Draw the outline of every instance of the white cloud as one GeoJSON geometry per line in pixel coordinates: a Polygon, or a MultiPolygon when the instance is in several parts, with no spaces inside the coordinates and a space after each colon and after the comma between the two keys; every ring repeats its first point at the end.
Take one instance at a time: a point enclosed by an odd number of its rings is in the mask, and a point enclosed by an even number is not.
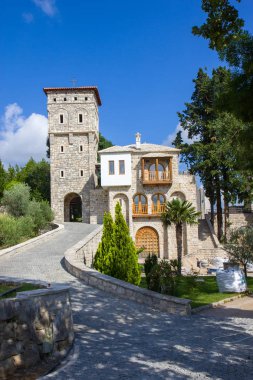
{"type": "Polygon", "coordinates": [[[55,0],[32,0],[36,6],[37,6],[47,15],[51,17],[52,17],[57,13],[57,9],[55,4],[55,0]]]}
{"type": "Polygon", "coordinates": [[[174,132],[168,135],[166,139],[164,140],[162,144],[168,146],[172,146],[172,143],[176,137],[177,133],[180,131],[182,132],[181,135],[184,143],[192,143],[193,141],[197,141],[197,137],[196,139],[189,139],[188,136],[188,132],[182,128],[181,124],[179,123],[176,128],[174,132]]]}
{"type": "Polygon", "coordinates": [[[34,21],[34,17],[33,14],[29,13],[23,13],[22,16],[25,22],[29,24],[33,22],[34,21]]]}
{"type": "Polygon", "coordinates": [[[16,103],[8,105],[5,109],[5,112],[0,121],[0,158],[6,167],[9,163],[13,165],[18,164],[23,165],[32,157],[36,160],[41,160],[42,158],[46,158],[46,142],[48,130],[48,122],[46,117],[39,114],[33,113],[26,118],[23,114],[23,109],[16,103]]]}

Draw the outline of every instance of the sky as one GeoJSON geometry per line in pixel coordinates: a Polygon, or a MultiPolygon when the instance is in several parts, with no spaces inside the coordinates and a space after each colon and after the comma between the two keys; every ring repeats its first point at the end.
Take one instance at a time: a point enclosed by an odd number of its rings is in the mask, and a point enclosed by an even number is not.
{"type": "MultiPolygon", "coordinates": [[[[134,143],[136,131],[142,133],[142,142],[170,145],[179,127],[177,112],[184,110],[184,103],[190,100],[193,89],[193,80],[199,68],[204,66],[209,71],[221,64],[216,53],[208,48],[208,42],[202,38],[194,37],[191,33],[192,26],[202,24],[207,16],[201,9],[201,0],[80,0],[1,0],[0,26],[0,157],[6,166],[10,164],[24,165],[31,156],[38,160],[46,156],[47,118],[46,96],[43,92],[43,87],[71,87],[73,78],[77,80],[76,86],[98,86],[102,102],[100,109],[100,132],[118,146],[134,143]]],[[[232,0],[245,22],[246,29],[253,33],[253,0],[244,0],[239,4],[232,0]]]]}

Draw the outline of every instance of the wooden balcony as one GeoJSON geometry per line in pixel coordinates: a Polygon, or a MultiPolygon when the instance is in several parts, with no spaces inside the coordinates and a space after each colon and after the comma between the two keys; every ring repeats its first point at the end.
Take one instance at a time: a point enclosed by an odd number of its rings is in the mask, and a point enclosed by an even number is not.
{"type": "Polygon", "coordinates": [[[152,160],[150,159],[148,160],[144,158],[142,158],[142,181],[143,185],[167,185],[171,183],[172,183],[172,160],[171,158],[165,159],[162,160],[157,158],[152,160]]]}
{"type": "Polygon", "coordinates": [[[147,215],[148,213],[148,205],[146,204],[142,204],[138,203],[140,204],[133,204],[132,206],[132,210],[133,216],[140,216],[147,215]]]}
{"type": "Polygon", "coordinates": [[[148,205],[146,204],[142,205],[144,204],[139,205],[133,204],[132,207],[132,211],[133,217],[149,217],[160,216],[163,211],[164,213],[165,209],[165,204],[157,204],[159,205],[152,204],[152,209],[151,214],[148,214],[148,205]]]}
{"type": "Polygon", "coordinates": [[[161,215],[161,212],[162,214],[165,210],[165,204],[156,204],[158,205],[152,204],[152,215],[161,215]]]}
{"type": "Polygon", "coordinates": [[[144,170],[143,181],[144,184],[159,184],[170,183],[171,181],[171,177],[169,172],[161,171],[154,171],[144,170]]]}

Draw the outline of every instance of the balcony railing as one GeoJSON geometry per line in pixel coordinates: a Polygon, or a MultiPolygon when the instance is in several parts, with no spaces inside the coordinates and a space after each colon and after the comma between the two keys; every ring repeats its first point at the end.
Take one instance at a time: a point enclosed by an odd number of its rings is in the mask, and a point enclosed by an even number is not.
{"type": "Polygon", "coordinates": [[[148,214],[148,205],[146,204],[133,204],[132,207],[132,213],[135,215],[143,215],[148,214]]]}
{"type": "Polygon", "coordinates": [[[164,212],[165,210],[165,204],[159,204],[161,205],[157,204],[159,205],[152,204],[152,212],[153,216],[155,214],[160,214],[164,212]]]}
{"type": "MultiPolygon", "coordinates": [[[[133,204],[132,207],[132,212],[134,216],[138,215],[139,216],[145,215],[149,215],[151,214],[148,214],[148,205],[146,204],[133,204]]],[[[163,212],[165,211],[165,204],[155,205],[154,203],[152,206],[152,213],[151,215],[159,215],[163,212]]]]}
{"type": "Polygon", "coordinates": [[[154,183],[165,182],[170,182],[171,178],[170,173],[165,171],[152,171],[144,170],[143,179],[144,182],[154,183]]]}

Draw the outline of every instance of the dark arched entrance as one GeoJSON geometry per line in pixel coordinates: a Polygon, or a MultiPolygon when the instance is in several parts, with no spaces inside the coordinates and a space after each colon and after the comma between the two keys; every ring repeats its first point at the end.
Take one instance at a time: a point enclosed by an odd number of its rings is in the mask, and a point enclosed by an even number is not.
{"type": "Polygon", "coordinates": [[[81,198],[78,194],[74,193],[70,193],[65,196],[64,203],[64,221],[67,222],[82,222],[82,202],[81,198]]]}

